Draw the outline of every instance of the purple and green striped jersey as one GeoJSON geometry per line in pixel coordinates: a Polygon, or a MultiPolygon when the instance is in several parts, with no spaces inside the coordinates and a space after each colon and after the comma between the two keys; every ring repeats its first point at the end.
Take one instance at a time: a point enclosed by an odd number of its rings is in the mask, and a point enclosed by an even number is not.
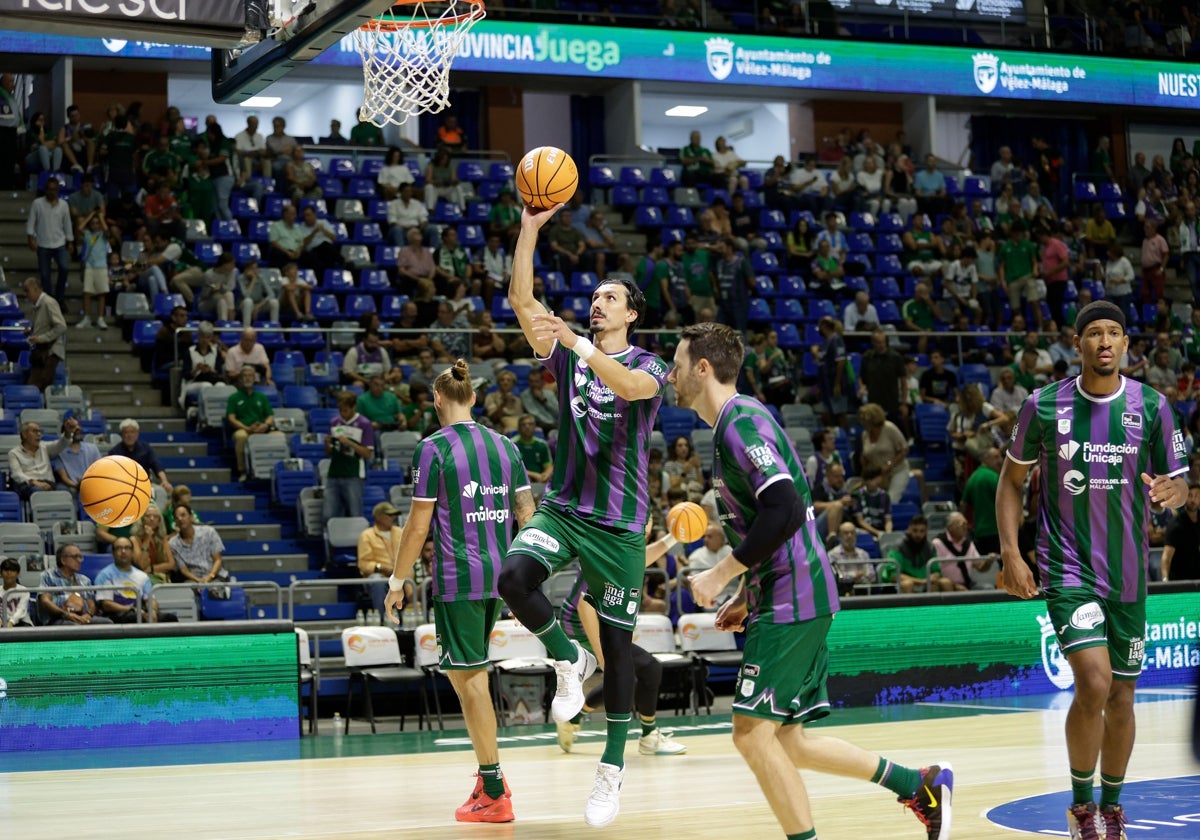
{"type": "Polygon", "coordinates": [[[647,372],[659,385],[658,393],[653,398],[631,402],[616,396],[576,354],[556,343],[544,363],[557,379],[560,416],[553,474],[543,502],[599,525],[642,532],[649,517],[649,499],[645,491],[650,440],[668,373],[667,365],[656,355],[633,345],[611,357],[629,369],[647,372]]]}
{"type": "Polygon", "coordinates": [[[511,440],[473,422],[460,422],[445,427],[419,442],[413,456],[414,500],[436,502],[431,528],[435,548],[432,589],[434,597],[442,601],[465,601],[499,597],[496,584],[500,566],[514,534],[514,499],[516,492],[531,487],[523,463],[511,440]]]}
{"type": "Polygon", "coordinates": [[[745,575],[749,619],[776,624],[791,624],[833,614],[839,609],[836,578],[817,532],[811,492],[800,460],[787,436],[759,400],[736,394],[723,405],[714,428],[715,455],[712,476],[723,527],[730,545],[737,549],[759,514],[758,495],[776,481],[791,481],[807,513],[805,523],[771,557],[754,564],[745,575]]]}
{"type": "Polygon", "coordinates": [[[1022,465],[1039,464],[1041,472],[1037,553],[1042,585],[1051,588],[1087,588],[1103,599],[1132,602],[1145,598],[1148,551],[1149,496],[1140,474],[1176,476],[1186,472],[1184,438],[1163,395],[1150,387],[1122,376],[1116,393],[1101,399],[1084,393],[1079,376],[1037,389],[1022,405],[1007,456],[1022,465]]]}

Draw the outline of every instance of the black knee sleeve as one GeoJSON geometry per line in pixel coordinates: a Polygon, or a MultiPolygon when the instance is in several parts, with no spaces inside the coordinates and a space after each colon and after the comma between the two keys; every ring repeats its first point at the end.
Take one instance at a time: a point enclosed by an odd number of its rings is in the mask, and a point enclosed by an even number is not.
{"type": "Polygon", "coordinates": [[[633,668],[636,680],[634,692],[634,708],[642,717],[654,717],[656,714],[658,698],[662,677],[662,665],[654,656],[637,645],[632,645],[633,668]]]}
{"type": "Polygon", "coordinates": [[[625,714],[631,711],[634,686],[634,679],[632,631],[614,626],[601,620],[600,625],[600,639],[605,662],[604,683],[604,695],[606,710],[613,714],[625,714]]]}
{"type": "Polygon", "coordinates": [[[504,561],[497,583],[499,593],[516,618],[530,630],[536,631],[546,626],[554,617],[553,607],[539,588],[549,575],[544,566],[530,555],[511,555],[504,561]]]}

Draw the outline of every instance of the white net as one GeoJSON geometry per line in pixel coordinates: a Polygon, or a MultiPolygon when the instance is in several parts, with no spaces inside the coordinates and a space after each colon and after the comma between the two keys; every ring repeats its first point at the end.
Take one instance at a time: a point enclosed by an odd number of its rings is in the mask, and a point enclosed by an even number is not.
{"type": "Polygon", "coordinates": [[[486,15],[482,0],[448,0],[435,3],[416,2],[394,5],[392,9],[355,31],[355,43],[363,63],[364,83],[362,118],[382,127],[388,124],[402,125],[412,116],[426,112],[437,113],[449,105],[449,71],[463,41],[474,24],[486,15]]]}

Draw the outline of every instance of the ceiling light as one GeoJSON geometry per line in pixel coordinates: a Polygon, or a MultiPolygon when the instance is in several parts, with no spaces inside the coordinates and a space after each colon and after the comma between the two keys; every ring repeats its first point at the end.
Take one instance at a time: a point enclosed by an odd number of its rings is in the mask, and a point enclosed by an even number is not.
{"type": "Polygon", "coordinates": [[[677,117],[690,118],[699,116],[705,113],[709,110],[706,106],[678,105],[666,110],[665,115],[671,117],[677,117]]]}
{"type": "Polygon", "coordinates": [[[277,96],[253,96],[248,99],[240,103],[241,107],[256,108],[271,108],[277,106],[283,99],[277,96]]]}

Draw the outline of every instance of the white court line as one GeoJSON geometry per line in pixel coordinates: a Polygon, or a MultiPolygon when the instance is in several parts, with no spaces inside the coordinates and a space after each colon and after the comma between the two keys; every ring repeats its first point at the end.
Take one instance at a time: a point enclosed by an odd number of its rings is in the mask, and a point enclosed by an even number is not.
{"type": "Polygon", "coordinates": [[[1016,712],[1047,711],[1039,707],[1023,708],[1007,706],[990,705],[967,703],[943,702],[917,701],[914,705],[921,706],[951,708],[972,709],[994,711],[1016,712]]]}

